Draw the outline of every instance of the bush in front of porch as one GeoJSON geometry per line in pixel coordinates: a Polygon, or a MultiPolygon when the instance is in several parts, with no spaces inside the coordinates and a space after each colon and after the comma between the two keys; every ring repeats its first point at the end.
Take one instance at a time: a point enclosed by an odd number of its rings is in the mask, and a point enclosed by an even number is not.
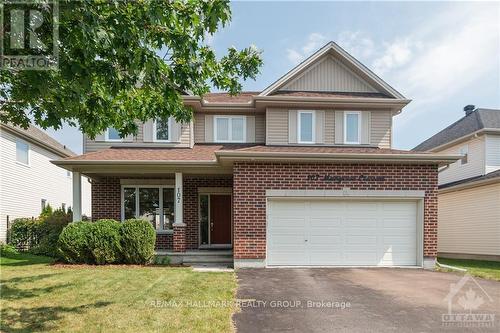
{"type": "Polygon", "coordinates": [[[154,248],[156,235],[154,229],[148,221],[132,219],[121,223],[115,220],[99,220],[94,223],[90,222],[74,222],[65,227],[59,238],[58,244],[59,258],[65,262],[75,264],[83,263],[88,264],[115,264],[119,263],[134,264],[147,264],[152,261],[154,254],[154,248]]]}

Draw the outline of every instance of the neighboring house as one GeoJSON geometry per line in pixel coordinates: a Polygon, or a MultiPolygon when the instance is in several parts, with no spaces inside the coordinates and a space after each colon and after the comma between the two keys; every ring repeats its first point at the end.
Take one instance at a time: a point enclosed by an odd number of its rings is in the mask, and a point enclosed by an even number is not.
{"type": "Polygon", "coordinates": [[[457,160],[458,156],[392,150],[392,120],[409,101],[332,41],[261,92],[246,92],[232,97],[225,93],[210,93],[203,96],[184,96],[184,103],[195,111],[191,123],[180,124],[173,119],[158,119],[139,124],[138,135],[121,138],[113,128],[92,140],[86,138],[83,155],[53,162],[57,165],[92,178],[92,217],[122,219],[137,217],[149,219],[157,231],[157,248],[178,253],[201,249],[232,248],[235,267],[335,265],[397,266],[401,265],[433,267],[437,249],[437,168],[457,160]]]}
{"type": "MultiPolygon", "coordinates": [[[[0,167],[0,242],[4,242],[6,238],[7,223],[22,217],[38,217],[44,207],[49,204],[52,208],[73,207],[72,196],[72,173],[53,164],[49,161],[75,156],[73,152],[36,127],[30,126],[27,130],[18,127],[0,123],[1,152],[0,167]]],[[[91,214],[90,201],[90,185],[87,181],[83,188],[83,212],[87,215],[91,214]]]]}
{"type": "Polygon", "coordinates": [[[454,258],[468,258],[494,260],[500,261],[500,110],[484,109],[478,109],[474,110],[474,106],[469,105],[464,108],[465,116],[459,120],[414,148],[414,151],[427,151],[437,153],[461,154],[462,158],[456,162],[440,169],[439,180],[438,204],[439,208],[438,223],[438,251],[440,256],[454,258]]]}

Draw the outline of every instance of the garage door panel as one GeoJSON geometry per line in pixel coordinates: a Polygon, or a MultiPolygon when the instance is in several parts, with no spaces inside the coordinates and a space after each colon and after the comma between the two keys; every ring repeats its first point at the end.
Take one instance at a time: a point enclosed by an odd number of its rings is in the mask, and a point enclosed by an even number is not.
{"type": "Polygon", "coordinates": [[[346,217],[345,219],[344,217],[345,225],[348,228],[375,228],[377,223],[378,222],[374,219],[370,217],[346,217]]]}
{"type": "Polygon", "coordinates": [[[343,200],[306,200],[301,201],[295,200],[271,200],[268,222],[268,265],[381,265],[385,266],[398,265],[415,265],[417,247],[416,202],[353,201],[343,200]]]}
{"type": "Polygon", "coordinates": [[[310,223],[311,228],[336,228],[340,227],[342,222],[340,218],[330,218],[326,217],[320,218],[312,217],[311,216],[310,223]]]}

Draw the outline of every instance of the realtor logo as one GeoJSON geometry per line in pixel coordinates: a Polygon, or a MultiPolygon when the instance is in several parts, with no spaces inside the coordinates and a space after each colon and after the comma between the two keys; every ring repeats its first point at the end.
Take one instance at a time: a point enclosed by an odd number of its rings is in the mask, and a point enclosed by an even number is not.
{"type": "Polygon", "coordinates": [[[23,0],[2,0],[0,4],[0,24],[1,28],[0,37],[0,69],[6,69],[15,71],[24,70],[46,70],[55,69],[58,64],[58,4],[57,0],[23,0]]]}
{"type": "Polygon", "coordinates": [[[442,314],[442,325],[449,327],[494,327],[495,314],[491,313],[485,313],[480,310],[481,306],[488,302],[494,301],[475,279],[471,275],[466,274],[456,283],[451,283],[449,292],[444,300],[448,302],[448,314],[442,314]]]}

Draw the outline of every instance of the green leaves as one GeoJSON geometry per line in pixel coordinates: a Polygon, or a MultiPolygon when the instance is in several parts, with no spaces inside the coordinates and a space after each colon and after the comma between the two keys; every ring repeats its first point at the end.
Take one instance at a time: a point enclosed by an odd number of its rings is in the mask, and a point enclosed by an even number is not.
{"type": "Polygon", "coordinates": [[[241,80],[255,79],[262,64],[261,54],[254,46],[239,50],[231,48],[219,60],[212,49],[205,44],[205,38],[227,24],[231,16],[229,2],[220,0],[211,1],[179,0],[175,1],[159,0],[126,1],[112,0],[85,0],[81,1],[63,0],[59,6],[59,66],[57,71],[22,71],[18,72],[0,71],[0,121],[26,126],[33,120],[38,126],[59,128],[64,121],[77,126],[91,138],[110,127],[118,128],[123,136],[137,131],[135,120],[145,120],[155,117],[166,117],[172,115],[178,120],[189,121],[193,112],[182,104],[181,94],[188,92],[199,96],[207,93],[211,86],[235,94],[241,91],[241,80]]]}

